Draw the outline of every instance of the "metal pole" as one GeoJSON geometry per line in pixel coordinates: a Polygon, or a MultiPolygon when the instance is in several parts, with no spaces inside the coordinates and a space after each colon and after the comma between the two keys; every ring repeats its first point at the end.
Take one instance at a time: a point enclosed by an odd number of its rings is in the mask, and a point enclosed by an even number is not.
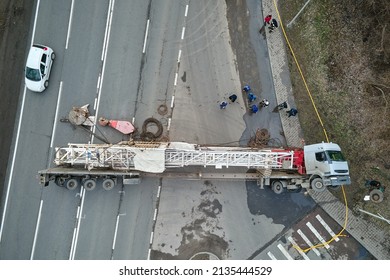
{"type": "Polygon", "coordinates": [[[388,223],[389,224],[390,224],[390,220],[386,219],[381,215],[378,212],[378,215],[376,215],[361,209],[357,209],[360,211],[364,213],[374,217],[382,220],[388,223]]]}
{"type": "Polygon", "coordinates": [[[290,28],[290,27],[298,17],[301,13],[311,0],[308,0],[297,14],[287,25],[288,28],[290,28]]]}

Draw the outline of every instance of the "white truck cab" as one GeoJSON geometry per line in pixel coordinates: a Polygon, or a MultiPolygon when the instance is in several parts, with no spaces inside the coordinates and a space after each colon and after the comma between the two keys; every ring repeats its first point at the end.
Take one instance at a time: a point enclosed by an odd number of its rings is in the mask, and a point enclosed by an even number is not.
{"type": "Polygon", "coordinates": [[[304,146],[304,154],[306,173],[311,176],[312,186],[313,189],[319,189],[328,186],[332,186],[334,187],[342,185],[348,185],[352,182],[350,180],[348,164],[341,152],[340,148],[337,144],[321,142],[323,143],[304,146]],[[321,181],[317,178],[323,179],[321,181]]]}

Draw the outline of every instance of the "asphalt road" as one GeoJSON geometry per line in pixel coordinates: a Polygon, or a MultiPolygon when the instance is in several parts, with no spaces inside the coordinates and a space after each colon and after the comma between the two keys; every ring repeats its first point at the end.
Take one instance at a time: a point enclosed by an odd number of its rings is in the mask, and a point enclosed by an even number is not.
{"type": "MultiPolygon", "coordinates": [[[[83,188],[71,191],[52,185],[44,189],[36,179],[37,171],[51,166],[55,148],[70,143],[101,143],[99,139],[80,129],[59,121],[66,116],[72,107],[88,104],[92,116],[132,120],[139,129],[145,119],[153,116],[163,123],[165,137],[170,140],[213,145],[245,145],[257,128],[268,128],[277,144],[284,144],[279,116],[266,107],[256,115],[248,114],[246,101],[241,92],[242,83],[250,83],[258,97],[267,97],[272,103],[274,98],[265,40],[254,29],[261,20],[260,4],[255,1],[248,1],[249,11],[242,1],[227,7],[225,1],[120,1],[58,1],[40,0],[38,16],[31,28],[33,42],[50,45],[57,54],[53,67],[49,88],[42,95],[22,89],[20,126],[14,135],[16,151],[13,167],[8,172],[9,186],[1,229],[0,259],[187,259],[200,251],[209,251],[222,259],[241,259],[266,257],[262,252],[315,207],[314,201],[300,194],[288,194],[278,197],[269,190],[261,190],[252,182],[191,181],[151,178],[144,178],[141,184],[125,188],[120,184],[108,192],[99,188],[87,193],[83,188]],[[239,99],[224,110],[219,110],[219,102],[226,100],[231,93],[236,93],[239,99]],[[167,114],[161,114],[158,109],[162,105],[168,106],[167,114]],[[249,54],[256,55],[257,60],[248,58],[249,54]],[[283,207],[273,207],[277,203],[283,207]]],[[[113,143],[129,138],[108,127],[96,126],[93,131],[113,143]]]]}

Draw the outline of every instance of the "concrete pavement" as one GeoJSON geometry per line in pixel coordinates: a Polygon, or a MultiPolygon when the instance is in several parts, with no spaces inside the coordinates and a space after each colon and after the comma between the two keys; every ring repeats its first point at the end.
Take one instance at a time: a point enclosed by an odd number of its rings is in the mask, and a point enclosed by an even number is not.
{"type": "MultiPolygon", "coordinates": [[[[389,232],[384,230],[354,214],[351,210],[346,208],[344,204],[337,199],[332,193],[327,190],[323,192],[315,192],[310,189],[309,195],[338,223],[342,226],[346,223],[346,230],[374,256],[380,260],[386,260],[390,259],[390,243],[389,232]]],[[[287,48],[281,27],[279,27],[274,32],[270,33],[265,29],[269,54],[276,97],[279,104],[285,101],[289,104],[289,108],[294,107],[296,108],[288,69],[287,48]]],[[[292,117],[288,118],[284,109],[280,114],[284,132],[288,146],[302,147],[304,145],[302,131],[298,117],[292,117]]],[[[262,0],[263,16],[270,14],[274,17],[277,17],[276,9],[273,0],[262,0]]]]}

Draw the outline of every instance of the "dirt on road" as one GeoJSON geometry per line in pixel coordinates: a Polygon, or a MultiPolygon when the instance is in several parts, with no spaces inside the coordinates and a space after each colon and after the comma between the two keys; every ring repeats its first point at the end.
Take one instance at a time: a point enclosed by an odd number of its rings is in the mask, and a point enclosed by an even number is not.
{"type": "Polygon", "coordinates": [[[4,190],[7,165],[9,161],[10,151],[13,145],[12,140],[16,115],[20,97],[20,88],[23,83],[24,73],[24,67],[30,27],[31,19],[33,13],[34,1],[28,0],[2,0],[0,3],[0,96],[1,100],[0,105],[0,162],[0,195],[2,195],[4,190]]]}

